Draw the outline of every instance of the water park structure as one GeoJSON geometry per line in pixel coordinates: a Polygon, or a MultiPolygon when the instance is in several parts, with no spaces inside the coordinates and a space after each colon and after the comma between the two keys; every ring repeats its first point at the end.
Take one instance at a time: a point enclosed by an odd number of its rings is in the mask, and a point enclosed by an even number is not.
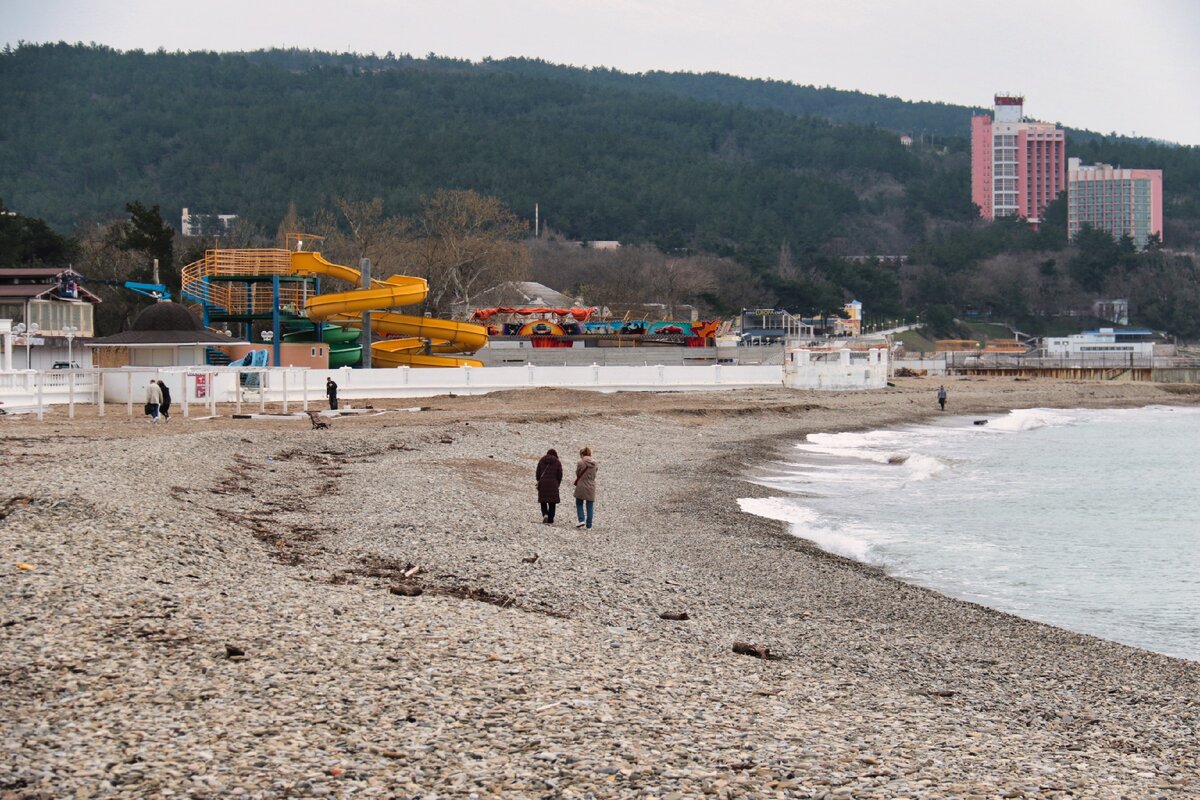
{"type": "Polygon", "coordinates": [[[641,347],[654,346],[699,347],[710,346],[722,327],[721,321],[652,320],[627,314],[622,319],[602,319],[596,307],[559,308],[542,306],[500,307],[476,309],[472,314],[472,320],[486,325],[489,336],[500,341],[507,339],[524,339],[537,348],[592,347],[641,347]]]}
{"type": "Polygon", "coordinates": [[[269,325],[273,364],[279,366],[282,342],[326,342],[329,346],[330,367],[357,366],[362,356],[361,332],[365,321],[372,333],[385,337],[370,345],[370,365],[377,367],[441,367],[482,366],[482,362],[466,356],[487,345],[487,330],[483,325],[396,313],[390,309],[421,304],[429,293],[426,279],[396,274],[381,280],[365,278],[358,269],[329,262],[320,253],[321,236],[298,233],[287,234],[284,248],[214,249],[182,269],[182,297],[199,304],[204,325],[241,324],[248,339],[252,324],[269,325]],[[336,279],[361,288],[322,293],[321,278],[336,279]]]}

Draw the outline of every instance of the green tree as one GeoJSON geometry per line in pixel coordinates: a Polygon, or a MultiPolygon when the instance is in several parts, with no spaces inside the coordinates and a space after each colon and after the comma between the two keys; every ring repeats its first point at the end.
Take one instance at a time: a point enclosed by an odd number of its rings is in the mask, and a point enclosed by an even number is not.
{"type": "Polygon", "coordinates": [[[1118,243],[1105,231],[1084,225],[1073,240],[1078,252],[1069,263],[1070,274],[1081,287],[1090,292],[1100,292],[1107,277],[1119,263],[1121,254],[1118,243]]]}
{"type": "Polygon", "coordinates": [[[178,294],[180,279],[174,265],[174,229],[163,221],[158,204],[148,208],[137,200],[125,205],[130,218],[114,230],[117,246],[122,250],[143,255],[147,261],[145,266],[135,271],[134,280],[149,281],[152,275],[152,259],[158,259],[160,280],[170,288],[173,293],[178,294]]]}
{"type": "Polygon", "coordinates": [[[77,242],[57,234],[42,220],[28,217],[7,209],[0,199],[0,266],[35,265],[66,266],[78,252],[77,242]]]}

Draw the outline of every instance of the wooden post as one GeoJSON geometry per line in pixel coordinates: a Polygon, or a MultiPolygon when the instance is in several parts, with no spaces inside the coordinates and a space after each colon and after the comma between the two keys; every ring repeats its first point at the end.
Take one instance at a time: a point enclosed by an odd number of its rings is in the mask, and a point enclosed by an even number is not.
{"type": "Polygon", "coordinates": [[[289,406],[288,397],[288,372],[285,368],[281,374],[281,379],[282,383],[281,387],[282,391],[282,412],[286,414],[288,411],[289,406]]]}
{"type": "Polygon", "coordinates": [[[217,416],[217,406],[215,384],[216,373],[210,372],[205,374],[207,375],[207,380],[209,404],[210,416],[217,416]]]}
{"type": "Polygon", "coordinates": [[[43,421],[44,417],[44,399],[43,395],[44,377],[44,373],[39,371],[36,375],[36,388],[37,410],[37,417],[39,421],[43,421]]]}
{"type": "Polygon", "coordinates": [[[133,394],[132,390],[133,376],[133,371],[127,371],[127,415],[132,418],[133,414],[133,394]]]}
{"type": "Polygon", "coordinates": [[[68,374],[68,419],[74,419],[75,415],[75,371],[71,370],[68,374]]]}
{"type": "Polygon", "coordinates": [[[258,409],[260,414],[265,413],[265,394],[266,388],[265,384],[267,375],[266,370],[259,370],[258,375],[259,400],[258,409]]]}
{"type": "Polygon", "coordinates": [[[98,417],[104,417],[105,413],[105,380],[106,372],[102,371],[97,373],[97,395],[96,400],[98,417]]]}

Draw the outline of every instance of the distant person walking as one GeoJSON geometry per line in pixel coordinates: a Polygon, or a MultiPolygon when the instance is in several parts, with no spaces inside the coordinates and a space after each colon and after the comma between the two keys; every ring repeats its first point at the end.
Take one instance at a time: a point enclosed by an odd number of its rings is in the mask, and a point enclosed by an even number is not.
{"type": "Polygon", "coordinates": [[[944,385],[941,385],[937,393],[937,400],[940,406],[940,410],[944,412],[947,398],[947,393],[944,385]]]}
{"type": "Polygon", "coordinates": [[[338,386],[331,378],[327,378],[326,385],[326,394],[328,399],[330,410],[338,410],[338,401],[337,394],[338,386]]]}
{"type": "Polygon", "coordinates": [[[538,462],[535,472],[536,483],[543,523],[550,524],[554,523],[557,505],[560,501],[560,486],[563,474],[561,462],[555,449],[549,449],[546,454],[538,462]]]}
{"type": "Polygon", "coordinates": [[[161,403],[159,409],[165,423],[169,423],[169,412],[172,400],[171,399],[170,391],[166,384],[161,380],[156,381],[160,389],[161,395],[161,403]]]}
{"type": "Polygon", "coordinates": [[[151,379],[147,386],[145,410],[150,417],[151,424],[158,423],[160,408],[163,398],[161,389],[157,380],[151,379]]]}
{"type": "Polygon", "coordinates": [[[599,465],[592,456],[591,448],[585,446],[580,451],[580,457],[575,470],[576,475],[574,493],[578,521],[575,527],[591,529],[593,525],[593,516],[596,486],[596,473],[599,465]]]}

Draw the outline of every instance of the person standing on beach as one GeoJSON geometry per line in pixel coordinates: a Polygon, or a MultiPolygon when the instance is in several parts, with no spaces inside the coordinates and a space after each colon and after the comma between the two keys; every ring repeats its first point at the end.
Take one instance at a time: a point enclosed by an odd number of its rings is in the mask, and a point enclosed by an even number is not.
{"type": "Polygon", "coordinates": [[[156,379],[151,379],[147,385],[146,400],[146,411],[151,417],[150,421],[152,425],[157,422],[159,417],[159,412],[163,397],[161,389],[156,379]]]}
{"type": "Polygon", "coordinates": [[[593,525],[593,516],[595,497],[595,483],[598,464],[592,456],[591,448],[585,446],[580,451],[580,458],[576,466],[576,473],[574,493],[578,521],[575,527],[591,529],[593,525]]]}
{"type": "Polygon", "coordinates": [[[940,406],[940,410],[944,412],[947,397],[947,393],[944,385],[941,385],[937,393],[937,400],[940,406]]]}
{"type": "Polygon", "coordinates": [[[156,382],[160,389],[161,397],[161,403],[159,409],[165,423],[169,423],[169,411],[171,404],[171,399],[170,390],[162,380],[157,380],[156,382]]]}
{"type": "Polygon", "coordinates": [[[562,479],[562,466],[555,449],[549,449],[546,454],[539,460],[535,472],[536,483],[541,510],[543,523],[553,524],[557,505],[560,501],[560,486],[562,479]]]}
{"type": "Polygon", "coordinates": [[[326,385],[326,394],[328,399],[330,410],[338,410],[338,405],[337,392],[338,386],[331,378],[327,378],[326,385]]]}

